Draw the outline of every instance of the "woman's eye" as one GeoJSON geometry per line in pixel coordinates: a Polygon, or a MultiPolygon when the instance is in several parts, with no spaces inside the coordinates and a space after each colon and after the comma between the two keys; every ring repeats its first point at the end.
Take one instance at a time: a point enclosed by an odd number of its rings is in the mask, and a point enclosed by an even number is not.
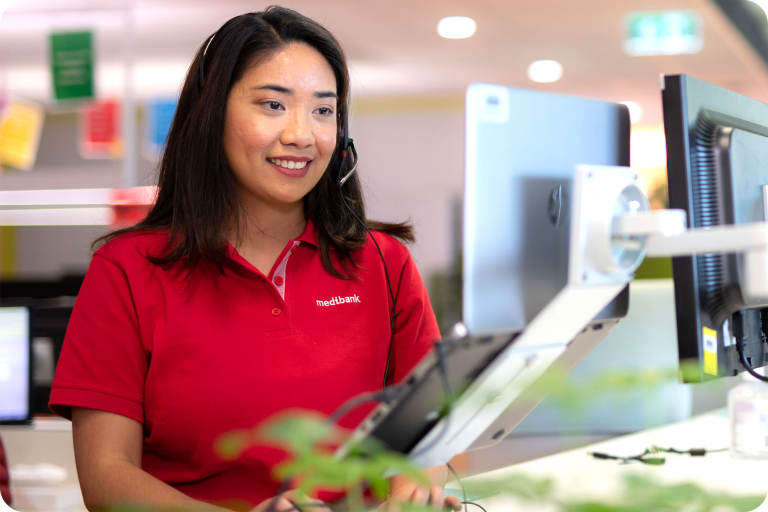
{"type": "Polygon", "coordinates": [[[277,102],[273,101],[268,103],[268,107],[273,110],[277,110],[281,108],[281,106],[279,102],[277,102]]]}
{"type": "Polygon", "coordinates": [[[327,116],[332,115],[333,113],[332,109],[327,107],[321,107],[317,109],[317,111],[320,115],[327,116]]]}

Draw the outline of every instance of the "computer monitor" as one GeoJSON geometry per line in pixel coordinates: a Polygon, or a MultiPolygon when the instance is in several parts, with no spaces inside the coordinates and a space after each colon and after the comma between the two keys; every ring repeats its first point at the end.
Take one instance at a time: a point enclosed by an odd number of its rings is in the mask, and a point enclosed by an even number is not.
{"type": "Polygon", "coordinates": [[[32,334],[33,397],[32,414],[53,414],[48,405],[50,400],[51,388],[56,365],[63,347],[63,342],[76,297],[84,280],[84,275],[74,274],[67,274],[56,280],[3,280],[0,286],[0,296],[2,301],[22,301],[34,308],[34,322],[32,334]]]}
{"type": "Polygon", "coordinates": [[[487,84],[472,84],[467,92],[466,133],[466,155],[463,258],[462,320],[471,334],[479,335],[521,331],[565,286],[568,281],[570,225],[574,170],[577,165],[629,166],[630,124],[628,109],[624,105],[591,99],[487,84]]]}
{"type": "Polygon", "coordinates": [[[415,463],[426,466],[443,463],[456,453],[499,443],[544,396],[542,386],[531,385],[551,365],[565,375],[597,344],[628,311],[628,289],[619,287],[593,313],[572,315],[580,324],[571,330],[568,312],[551,306],[574,282],[569,277],[571,253],[571,210],[575,170],[578,165],[629,166],[630,114],[625,106],[597,100],[484,84],[471,84],[466,96],[466,159],[463,256],[463,326],[442,340],[443,362],[433,353],[426,357],[401,385],[398,396],[376,408],[354,433],[349,444],[339,451],[344,455],[353,443],[370,435],[395,450],[408,454],[415,463]],[[442,416],[447,395],[455,396],[451,414],[442,416]],[[540,326],[555,327],[559,323],[570,328],[544,333],[540,326]],[[552,319],[546,311],[563,311],[563,315],[552,319]]]}
{"type": "MultiPolygon", "coordinates": [[[[767,220],[761,186],[768,185],[768,105],[728,90],[685,75],[664,76],[662,94],[667,150],[667,169],[670,207],[687,211],[688,225],[693,228],[761,222],[767,220]]],[[[697,382],[725,376],[732,376],[744,370],[737,348],[737,337],[744,339],[747,363],[756,369],[768,363],[768,348],[765,343],[768,297],[749,297],[743,290],[744,258],[741,254],[706,254],[689,257],[673,257],[679,359],[686,370],[680,373],[685,382],[697,382]]]]}
{"type": "Polygon", "coordinates": [[[32,412],[32,347],[31,336],[32,308],[26,305],[2,303],[0,307],[0,424],[22,424],[31,422],[32,412]]]}

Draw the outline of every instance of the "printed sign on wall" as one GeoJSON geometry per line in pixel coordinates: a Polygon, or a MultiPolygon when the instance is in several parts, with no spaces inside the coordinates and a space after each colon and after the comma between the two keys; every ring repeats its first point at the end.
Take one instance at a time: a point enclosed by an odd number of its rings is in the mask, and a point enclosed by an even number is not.
{"type": "Polygon", "coordinates": [[[50,37],[50,56],[54,96],[55,100],[85,99],[94,97],[93,76],[93,63],[92,32],[53,33],[50,37]]]}
{"type": "Polygon", "coordinates": [[[147,148],[151,154],[156,155],[160,153],[164,149],[166,141],[177,106],[177,99],[156,99],[147,103],[146,110],[147,108],[146,122],[147,148]]]}
{"type": "Polygon", "coordinates": [[[44,120],[44,109],[36,103],[15,99],[11,99],[4,110],[3,115],[0,119],[0,164],[23,170],[28,170],[32,168],[36,158],[39,140],[44,120]]]}
{"type": "Polygon", "coordinates": [[[121,135],[121,128],[120,105],[117,100],[104,100],[90,103],[84,106],[81,112],[81,136],[80,151],[83,158],[122,158],[123,146],[121,135]]]}

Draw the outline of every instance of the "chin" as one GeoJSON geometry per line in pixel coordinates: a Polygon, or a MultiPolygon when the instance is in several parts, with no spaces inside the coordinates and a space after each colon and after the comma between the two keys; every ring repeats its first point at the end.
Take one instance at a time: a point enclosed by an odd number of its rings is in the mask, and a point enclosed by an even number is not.
{"type": "Polygon", "coordinates": [[[298,193],[294,194],[284,194],[276,195],[270,198],[271,202],[276,205],[291,206],[295,205],[300,203],[303,204],[303,200],[308,192],[301,194],[298,193]]]}

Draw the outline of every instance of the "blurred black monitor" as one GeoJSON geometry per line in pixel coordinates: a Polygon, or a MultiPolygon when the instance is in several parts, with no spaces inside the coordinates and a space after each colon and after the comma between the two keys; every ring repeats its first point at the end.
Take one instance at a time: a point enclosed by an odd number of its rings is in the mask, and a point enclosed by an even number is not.
{"type": "Polygon", "coordinates": [[[5,301],[0,304],[0,424],[22,424],[30,422],[33,414],[32,405],[33,388],[32,383],[32,307],[19,301],[5,301]]]}
{"type": "Polygon", "coordinates": [[[34,306],[34,320],[31,331],[32,365],[32,395],[31,410],[32,414],[52,414],[48,406],[53,378],[69,320],[75,300],[84,279],[84,275],[67,275],[57,280],[3,280],[0,284],[0,301],[22,302],[34,306]]]}
{"type": "MultiPolygon", "coordinates": [[[[687,213],[689,227],[699,228],[723,225],[733,225],[766,221],[760,186],[768,184],[768,105],[728,90],[685,75],[665,76],[662,94],[667,151],[667,166],[670,208],[684,209],[687,213]]],[[[697,382],[725,376],[733,376],[745,370],[737,350],[737,339],[742,339],[747,363],[754,368],[765,366],[768,361],[765,339],[765,311],[768,299],[749,298],[743,292],[743,257],[738,254],[708,254],[673,258],[673,266],[679,354],[684,382],[697,382]]]]}

